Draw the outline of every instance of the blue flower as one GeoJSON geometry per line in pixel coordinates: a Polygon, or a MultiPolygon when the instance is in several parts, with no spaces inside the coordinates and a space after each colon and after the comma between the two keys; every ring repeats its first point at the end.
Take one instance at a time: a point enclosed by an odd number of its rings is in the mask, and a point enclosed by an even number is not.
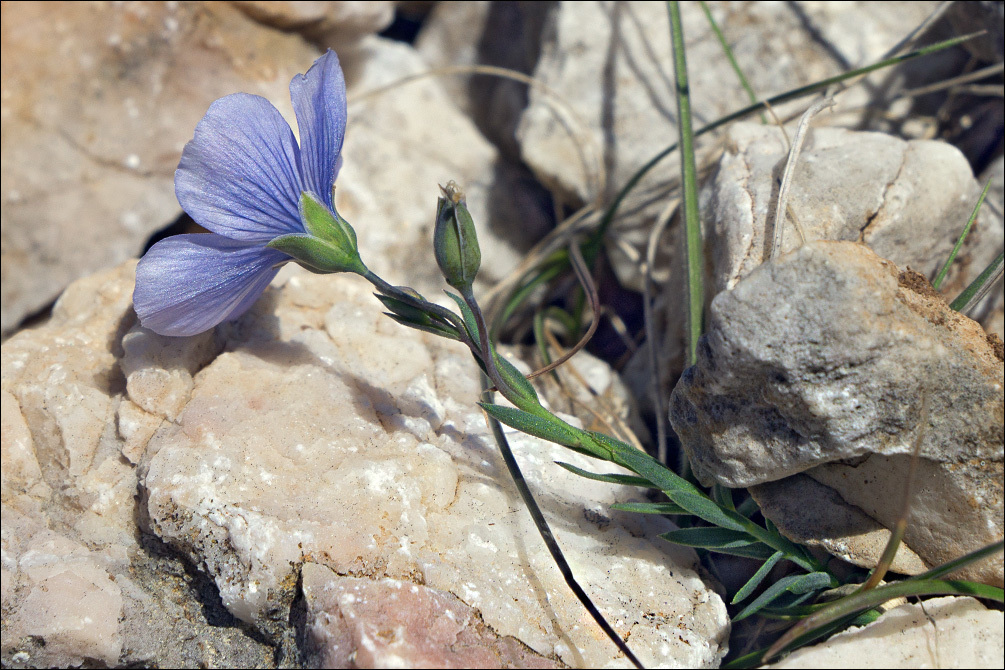
{"type": "Polygon", "coordinates": [[[172,236],[157,243],[144,255],[137,268],[133,302],[142,325],[162,335],[186,336],[200,333],[244,313],[260,296],[283,264],[294,260],[317,272],[362,271],[353,230],[334,210],[331,191],[342,161],[340,156],[347,116],[344,78],[336,54],[329,50],[303,75],[294,76],[289,88],[300,132],[300,145],[278,110],[264,97],[241,93],[229,95],[214,102],[196,128],[194,137],[185,147],[175,177],[176,196],[185,211],[211,233],[172,236]]]}

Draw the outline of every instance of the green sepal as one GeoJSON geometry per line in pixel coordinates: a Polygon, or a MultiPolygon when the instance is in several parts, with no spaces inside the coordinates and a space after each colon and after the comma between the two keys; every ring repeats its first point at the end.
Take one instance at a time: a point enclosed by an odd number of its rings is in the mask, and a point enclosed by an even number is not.
{"type": "Polygon", "coordinates": [[[401,325],[439,336],[454,340],[460,340],[458,333],[452,329],[435,322],[424,323],[413,321],[392,312],[383,313],[394,320],[401,325]]]}
{"type": "Polygon", "coordinates": [[[340,216],[330,210],[312,194],[307,192],[302,192],[299,204],[300,217],[308,233],[338,248],[357,251],[357,239],[353,228],[340,216]]]}
{"type": "Polygon", "coordinates": [[[294,233],[277,237],[270,241],[266,246],[290,255],[302,266],[312,272],[323,274],[341,272],[351,272],[364,275],[366,269],[358,255],[349,253],[322,240],[309,234],[294,233]]]}
{"type": "Polygon", "coordinates": [[[482,402],[478,404],[493,418],[503,424],[533,436],[541,438],[554,443],[576,449],[580,448],[581,443],[578,435],[562,423],[557,417],[552,420],[515,408],[482,402]]]}

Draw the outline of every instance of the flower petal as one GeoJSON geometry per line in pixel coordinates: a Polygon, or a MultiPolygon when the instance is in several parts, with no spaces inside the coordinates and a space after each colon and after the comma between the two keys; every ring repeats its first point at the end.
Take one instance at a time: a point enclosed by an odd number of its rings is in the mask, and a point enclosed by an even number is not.
{"type": "Polygon", "coordinates": [[[245,312],[261,294],[278,271],[278,266],[291,258],[284,253],[253,243],[232,240],[215,234],[190,234],[170,237],[155,244],[141,260],[137,268],[133,303],[142,325],[162,335],[189,336],[208,330],[225,320],[235,319],[245,312]]]}
{"type": "Polygon", "coordinates": [[[291,99],[299,126],[301,157],[301,171],[305,187],[332,209],[332,188],[341,162],[340,158],[347,118],[347,107],[344,77],[335,53],[331,49],[313,64],[306,74],[295,76],[290,84],[291,99]]]}
{"type": "Polygon", "coordinates": [[[229,95],[214,102],[196,128],[194,137],[185,147],[175,178],[176,195],[183,208],[200,224],[211,231],[232,239],[265,242],[279,235],[303,231],[298,211],[299,198],[304,189],[299,170],[299,149],[289,125],[273,105],[261,96],[240,93],[229,95]]]}

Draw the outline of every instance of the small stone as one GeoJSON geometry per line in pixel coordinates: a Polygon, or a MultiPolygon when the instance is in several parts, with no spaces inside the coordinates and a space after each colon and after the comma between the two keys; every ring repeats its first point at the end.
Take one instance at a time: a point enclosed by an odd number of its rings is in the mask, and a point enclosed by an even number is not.
{"type": "MultiPolygon", "coordinates": [[[[670,417],[699,480],[737,487],[771,482],[802,472],[838,492],[840,497],[889,529],[899,517],[914,443],[920,440],[920,458],[906,543],[930,568],[1002,539],[1003,407],[1003,361],[978,324],[952,310],[932,290],[913,291],[916,279],[857,243],[812,242],[757,269],[712,301],[706,335],[700,340],[698,363],[686,371],[672,394],[670,417]]],[[[1002,583],[1001,556],[965,568],[961,575],[998,585],[1002,583]]]]}

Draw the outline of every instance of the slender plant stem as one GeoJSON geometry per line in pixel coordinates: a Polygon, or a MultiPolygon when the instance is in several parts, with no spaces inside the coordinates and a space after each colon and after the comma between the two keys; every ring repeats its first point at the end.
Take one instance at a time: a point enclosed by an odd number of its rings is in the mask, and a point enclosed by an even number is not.
{"type": "Polygon", "coordinates": [[[687,365],[693,365],[696,361],[697,343],[702,331],[704,301],[703,278],[703,252],[697,202],[697,183],[694,153],[694,136],[692,131],[689,87],[682,24],[678,2],[672,1],[667,3],[671,26],[678,109],[678,121],[681,151],[681,167],[684,198],[683,208],[686,236],[686,260],[688,287],[688,336],[687,365]]]}
{"type": "MultiPolygon", "coordinates": [[[[571,568],[555,538],[550,526],[536,502],[513,454],[499,422],[488,416],[491,429],[507,467],[525,505],[532,517],[541,537],[566,583],[587,611],[605,633],[636,668],[645,668],[625,642],[609,623],[577,581],[571,568]]],[[[492,394],[485,390],[482,398],[487,402],[492,402],[492,394]]]]}

